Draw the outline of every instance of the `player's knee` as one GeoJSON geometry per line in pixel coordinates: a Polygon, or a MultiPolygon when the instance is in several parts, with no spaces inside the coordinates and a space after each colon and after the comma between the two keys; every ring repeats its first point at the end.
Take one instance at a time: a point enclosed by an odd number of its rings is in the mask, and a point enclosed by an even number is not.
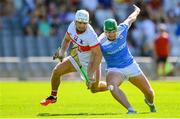
{"type": "Polygon", "coordinates": [[[52,72],[52,74],[56,76],[60,76],[61,75],[57,67],[55,67],[52,72]]]}

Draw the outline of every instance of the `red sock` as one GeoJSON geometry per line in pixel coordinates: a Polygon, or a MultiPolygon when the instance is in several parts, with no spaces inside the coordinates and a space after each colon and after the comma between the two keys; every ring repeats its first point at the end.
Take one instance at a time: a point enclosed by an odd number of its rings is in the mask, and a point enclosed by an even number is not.
{"type": "Polygon", "coordinates": [[[57,96],[57,90],[52,90],[51,93],[52,96],[57,96]]]}

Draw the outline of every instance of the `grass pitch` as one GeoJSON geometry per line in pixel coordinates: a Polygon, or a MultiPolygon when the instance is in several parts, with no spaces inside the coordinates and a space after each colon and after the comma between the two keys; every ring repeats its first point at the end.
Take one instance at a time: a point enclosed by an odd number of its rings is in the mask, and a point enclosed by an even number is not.
{"type": "Polygon", "coordinates": [[[156,95],[155,99],[155,103],[157,107],[157,113],[150,113],[149,109],[142,99],[144,99],[143,95],[140,91],[127,81],[123,83],[121,87],[127,95],[129,100],[138,113],[131,115],[126,114],[126,110],[118,103],[114,99],[111,95],[109,91],[93,94],[87,89],[84,82],[73,82],[63,81],[59,89],[58,96],[58,101],[54,104],[50,105],[46,107],[40,105],[39,102],[44,98],[50,94],[50,82],[39,82],[33,81],[35,82],[30,81],[22,82],[6,82],[2,81],[4,82],[0,82],[0,118],[61,118],[180,118],[180,81],[151,81],[151,84],[155,91],[156,95]]]}

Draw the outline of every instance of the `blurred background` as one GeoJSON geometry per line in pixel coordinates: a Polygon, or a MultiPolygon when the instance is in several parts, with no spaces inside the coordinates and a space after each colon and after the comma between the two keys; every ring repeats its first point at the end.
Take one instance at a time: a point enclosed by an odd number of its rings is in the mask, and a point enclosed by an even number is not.
{"type": "MultiPolygon", "coordinates": [[[[50,76],[53,68],[57,62],[52,60],[52,55],[60,45],[69,24],[74,18],[76,10],[81,9],[85,9],[89,11],[90,15],[90,23],[93,27],[98,35],[102,32],[103,21],[108,18],[114,18],[119,22],[117,23],[123,22],[134,9],[132,5],[135,4],[141,8],[141,12],[136,21],[129,30],[128,41],[129,48],[146,75],[152,79],[158,79],[162,71],[156,68],[155,53],[154,55],[155,50],[154,46],[155,40],[158,37],[160,28],[163,24],[163,29],[168,33],[169,49],[168,60],[166,64],[166,75],[174,78],[180,76],[180,1],[178,0],[0,0],[0,80],[8,80],[13,79],[26,80],[30,79],[47,80],[50,76]]],[[[72,74],[67,79],[77,76],[77,74],[72,74]]],[[[107,65],[102,64],[103,69],[107,65]]],[[[103,75],[105,74],[105,70],[103,70],[103,75]]],[[[161,50],[161,45],[159,46],[161,50]]]]}

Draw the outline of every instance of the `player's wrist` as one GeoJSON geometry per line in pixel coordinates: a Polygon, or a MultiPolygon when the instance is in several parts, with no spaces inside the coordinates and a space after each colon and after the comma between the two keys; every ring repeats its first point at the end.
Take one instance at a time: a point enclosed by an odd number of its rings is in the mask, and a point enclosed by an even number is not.
{"type": "Polygon", "coordinates": [[[135,11],[138,15],[140,12],[140,8],[134,4],[133,7],[134,5],[135,11]]]}
{"type": "Polygon", "coordinates": [[[88,73],[87,76],[90,77],[88,78],[93,80],[94,78],[93,74],[88,73]]]}
{"type": "Polygon", "coordinates": [[[58,59],[61,61],[64,59],[65,55],[65,54],[61,48],[59,47],[58,49],[53,56],[53,60],[58,59]]]}
{"type": "Polygon", "coordinates": [[[89,78],[89,81],[92,83],[96,82],[96,79],[92,78],[89,78]]]}
{"type": "Polygon", "coordinates": [[[89,81],[87,83],[88,89],[91,89],[92,85],[96,82],[96,80],[92,78],[93,79],[89,79],[89,81]]]}

